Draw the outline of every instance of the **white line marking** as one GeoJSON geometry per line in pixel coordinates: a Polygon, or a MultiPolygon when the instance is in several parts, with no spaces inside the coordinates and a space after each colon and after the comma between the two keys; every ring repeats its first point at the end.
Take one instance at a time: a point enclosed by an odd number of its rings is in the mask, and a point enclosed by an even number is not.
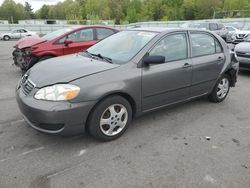
{"type": "Polygon", "coordinates": [[[44,147],[41,147],[37,148],[24,152],[13,157],[2,159],[1,158],[0,163],[3,162],[14,159],[24,156],[28,154],[35,153],[33,152],[39,151],[44,149],[44,147]]]}

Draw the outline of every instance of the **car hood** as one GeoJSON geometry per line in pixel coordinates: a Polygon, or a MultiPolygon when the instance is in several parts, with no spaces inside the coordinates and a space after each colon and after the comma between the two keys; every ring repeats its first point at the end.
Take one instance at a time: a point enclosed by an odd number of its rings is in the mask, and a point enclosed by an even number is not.
{"type": "Polygon", "coordinates": [[[16,47],[20,49],[21,49],[33,46],[34,45],[41,43],[46,42],[46,40],[39,37],[40,36],[34,35],[33,36],[25,37],[17,41],[16,45],[14,46],[16,47]]]}
{"type": "Polygon", "coordinates": [[[235,32],[237,33],[235,34],[250,34],[250,30],[239,30],[235,32]]]}
{"type": "Polygon", "coordinates": [[[250,42],[242,42],[238,44],[235,46],[235,51],[238,52],[248,52],[249,54],[250,50],[250,42]]]}
{"type": "Polygon", "coordinates": [[[103,61],[91,59],[78,54],[72,54],[74,55],[69,55],[61,57],[54,58],[46,60],[37,64],[29,70],[27,74],[29,78],[36,86],[38,88],[59,83],[67,83],[80,78],[95,74],[115,68],[120,66],[119,65],[110,63],[103,61]]]}

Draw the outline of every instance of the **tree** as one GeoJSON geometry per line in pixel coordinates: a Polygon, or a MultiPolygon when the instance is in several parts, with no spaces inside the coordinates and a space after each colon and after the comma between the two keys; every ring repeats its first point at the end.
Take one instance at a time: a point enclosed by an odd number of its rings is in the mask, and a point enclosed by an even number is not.
{"type": "Polygon", "coordinates": [[[26,15],[26,19],[34,19],[35,17],[35,15],[34,15],[32,6],[26,1],[25,3],[25,7],[24,7],[26,15]]]}
{"type": "Polygon", "coordinates": [[[38,10],[38,17],[41,19],[48,19],[49,18],[49,14],[50,6],[46,5],[43,5],[41,9],[38,10]]]}
{"type": "Polygon", "coordinates": [[[13,0],[5,0],[0,8],[0,17],[9,21],[9,23],[17,23],[19,19],[20,20],[25,18],[25,11],[23,5],[18,3],[17,5],[13,0]]]}

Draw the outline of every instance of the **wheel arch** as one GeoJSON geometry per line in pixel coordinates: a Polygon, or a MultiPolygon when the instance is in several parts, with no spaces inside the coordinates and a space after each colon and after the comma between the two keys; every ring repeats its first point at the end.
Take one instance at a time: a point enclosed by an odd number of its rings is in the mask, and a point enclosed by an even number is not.
{"type": "Polygon", "coordinates": [[[107,98],[111,97],[112,96],[116,96],[116,95],[120,96],[124,98],[128,101],[131,106],[132,110],[132,118],[135,117],[137,110],[137,106],[135,101],[133,97],[127,93],[125,92],[119,91],[117,92],[109,93],[105,95],[100,98],[99,99],[97,103],[93,106],[89,113],[87,117],[85,129],[88,130],[88,124],[90,116],[94,110],[98,105],[101,102],[107,98]]]}
{"type": "Polygon", "coordinates": [[[235,69],[231,68],[227,70],[227,72],[226,70],[224,74],[228,75],[230,80],[229,79],[230,83],[230,86],[233,87],[234,87],[237,81],[237,77],[236,74],[237,76],[237,71],[235,69]]]}

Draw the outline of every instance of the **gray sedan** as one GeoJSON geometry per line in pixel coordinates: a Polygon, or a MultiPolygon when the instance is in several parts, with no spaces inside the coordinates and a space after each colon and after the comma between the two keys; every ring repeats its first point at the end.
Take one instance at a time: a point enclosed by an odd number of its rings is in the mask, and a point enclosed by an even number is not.
{"type": "Polygon", "coordinates": [[[243,41],[245,42],[242,42],[236,45],[234,50],[235,50],[236,53],[238,58],[237,59],[239,60],[240,64],[240,69],[243,70],[250,70],[250,36],[248,37],[243,41]]]}
{"type": "Polygon", "coordinates": [[[231,87],[235,85],[237,79],[238,63],[234,57],[229,51],[225,42],[219,36],[208,31],[188,29],[142,28],[138,28],[118,33],[101,41],[84,52],[72,55],[50,59],[37,64],[26,73],[18,84],[16,91],[16,98],[20,109],[27,123],[36,130],[52,134],[78,134],[86,131],[96,138],[105,141],[116,139],[124,133],[133,118],[151,111],[204,96],[208,96],[209,100],[218,103],[225,99],[231,87]]]}

